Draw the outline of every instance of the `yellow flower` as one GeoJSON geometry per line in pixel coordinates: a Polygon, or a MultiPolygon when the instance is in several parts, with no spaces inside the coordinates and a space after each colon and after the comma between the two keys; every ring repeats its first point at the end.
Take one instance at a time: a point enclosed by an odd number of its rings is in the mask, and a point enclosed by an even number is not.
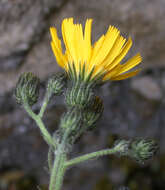
{"type": "Polygon", "coordinates": [[[85,81],[90,78],[90,80],[96,79],[101,77],[102,81],[113,80],[122,80],[136,75],[141,69],[137,69],[129,72],[128,71],[138,65],[142,60],[142,59],[139,53],[133,57],[129,59],[126,63],[120,63],[130,49],[132,45],[132,40],[130,37],[127,41],[124,37],[120,35],[120,31],[113,26],[109,26],[108,30],[105,35],[103,34],[92,46],[91,39],[91,33],[92,19],[87,19],[86,22],[84,32],[81,24],[73,24],[73,18],[63,19],[62,26],[62,34],[65,47],[65,54],[62,49],[61,41],[58,37],[56,28],[52,27],[50,29],[52,40],[51,45],[58,64],[68,73],[71,73],[71,76],[77,77],[81,77],[85,81]]]}

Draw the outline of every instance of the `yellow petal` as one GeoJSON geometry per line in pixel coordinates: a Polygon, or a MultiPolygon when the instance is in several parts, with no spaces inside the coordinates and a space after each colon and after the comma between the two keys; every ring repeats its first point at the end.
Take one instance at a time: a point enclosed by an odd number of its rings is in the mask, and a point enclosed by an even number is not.
{"type": "Polygon", "coordinates": [[[117,64],[118,65],[121,61],[124,57],[125,57],[132,45],[132,40],[130,37],[122,49],[120,53],[115,59],[107,68],[108,71],[109,69],[109,71],[115,68],[117,64]]]}
{"type": "Polygon", "coordinates": [[[70,19],[64,19],[62,23],[62,33],[64,41],[64,42],[66,49],[75,62],[77,62],[76,54],[75,49],[75,38],[74,40],[75,28],[73,22],[73,18],[68,18],[70,19]]]}
{"type": "Polygon", "coordinates": [[[104,41],[98,53],[93,59],[92,61],[95,63],[96,66],[97,64],[102,62],[106,57],[113,46],[119,34],[120,33],[118,29],[112,26],[110,26],[105,36],[104,41]]]}
{"type": "Polygon", "coordinates": [[[98,39],[100,40],[96,41],[92,50],[92,56],[90,62],[94,62],[93,61],[95,57],[98,53],[103,43],[105,36],[103,35],[98,39]]]}
{"type": "Polygon", "coordinates": [[[119,75],[126,72],[139,64],[142,60],[142,58],[140,54],[139,53],[137,54],[133,57],[129,59],[126,63],[122,64],[119,70],[118,69],[117,75],[119,75]]]}
{"type": "Polygon", "coordinates": [[[117,64],[119,65],[115,65],[117,66],[115,67],[111,70],[107,71],[106,75],[104,76],[104,80],[106,80],[108,78],[109,79],[117,75],[118,72],[119,74],[119,72],[122,67],[122,65],[121,64],[117,64]]]}
{"type": "Polygon", "coordinates": [[[97,75],[99,74],[100,75],[104,72],[104,68],[101,66],[96,66],[95,65],[94,70],[92,74],[92,78],[93,78],[97,75]]]}
{"type": "Polygon", "coordinates": [[[124,44],[126,39],[121,36],[118,36],[118,37],[115,43],[111,49],[108,55],[104,61],[104,64],[107,68],[119,54],[124,44]]]}
{"type": "Polygon", "coordinates": [[[122,64],[119,64],[113,69],[108,72],[107,73],[104,77],[103,80],[105,80],[116,77],[123,73],[124,73],[138,65],[142,60],[141,56],[139,55],[141,54],[136,54],[135,56],[130,59],[124,64],[120,65],[122,64]]]}
{"type": "Polygon", "coordinates": [[[57,61],[57,62],[61,67],[65,68],[65,65],[67,61],[65,57],[62,53],[56,46],[54,42],[52,40],[51,45],[52,49],[57,61]]]}
{"type": "Polygon", "coordinates": [[[84,37],[84,48],[85,46],[84,51],[84,57],[86,58],[84,58],[87,63],[88,63],[89,60],[91,56],[91,47],[92,49],[91,44],[91,33],[92,19],[87,19],[85,26],[84,37]]]}
{"type": "Polygon", "coordinates": [[[137,69],[137,70],[127,73],[121,75],[111,78],[111,80],[122,80],[133,77],[133,76],[137,75],[140,71],[142,69],[137,69]]]}
{"type": "Polygon", "coordinates": [[[67,19],[64,19],[62,23],[61,28],[63,39],[65,46],[67,52],[69,53],[69,49],[66,38],[65,33],[65,27],[64,26],[67,21],[67,19]]]}
{"type": "Polygon", "coordinates": [[[55,43],[57,48],[62,52],[61,41],[58,37],[56,28],[52,27],[50,27],[50,32],[52,37],[52,41],[55,43]]]}
{"type": "Polygon", "coordinates": [[[78,64],[80,61],[84,61],[84,49],[87,47],[84,47],[83,33],[82,26],[81,24],[76,24],[75,27],[75,32],[74,37],[75,41],[74,39],[75,44],[75,48],[77,60],[78,64]]]}
{"type": "Polygon", "coordinates": [[[105,37],[106,36],[102,35],[97,42],[96,41],[92,49],[92,54],[89,62],[87,66],[88,68],[89,73],[93,68],[95,65],[94,61],[93,63],[94,58],[98,53],[103,43],[105,37]]]}

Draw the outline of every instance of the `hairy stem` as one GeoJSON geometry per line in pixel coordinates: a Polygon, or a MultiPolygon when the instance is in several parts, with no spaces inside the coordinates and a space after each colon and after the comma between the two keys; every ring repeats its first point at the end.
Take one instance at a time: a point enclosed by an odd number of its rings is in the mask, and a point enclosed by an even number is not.
{"type": "Polygon", "coordinates": [[[48,89],[47,91],[44,98],[42,106],[38,115],[41,119],[42,118],[47,106],[49,102],[49,100],[51,96],[51,93],[48,89]]]}
{"type": "Polygon", "coordinates": [[[65,164],[67,157],[65,150],[67,135],[67,130],[66,133],[65,133],[62,141],[61,144],[59,144],[57,149],[55,153],[55,158],[52,169],[51,170],[51,175],[50,179],[49,190],[60,190],[62,185],[63,180],[65,171],[66,169],[65,164]]]}
{"type": "Polygon", "coordinates": [[[66,158],[66,154],[64,153],[60,153],[56,155],[56,159],[55,159],[51,173],[50,183],[49,190],[60,190],[62,185],[64,175],[65,171],[65,163],[64,165],[66,158]]]}
{"type": "Polygon", "coordinates": [[[54,155],[52,147],[49,147],[48,154],[48,161],[49,173],[50,171],[50,174],[52,169],[54,156],[53,153],[54,155]]]}
{"type": "Polygon", "coordinates": [[[27,103],[26,104],[25,102],[24,107],[27,112],[36,123],[40,129],[41,132],[45,141],[46,141],[48,145],[56,147],[55,146],[54,140],[46,128],[43,122],[39,116],[35,114],[27,103]]]}
{"type": "Polygon", "coordinates": [[[96,159],[102,156],[113,154],[117,152],[118,152],[118,150],[114,148],[110,149],[101,150],[96,152],[95,152],[87,154],[86,154],[82,156],[77,157],[66,162],[65,165],[67,167],[72,166],[76,164],[78,164],[85,161],[93,159],[96,159]]]}

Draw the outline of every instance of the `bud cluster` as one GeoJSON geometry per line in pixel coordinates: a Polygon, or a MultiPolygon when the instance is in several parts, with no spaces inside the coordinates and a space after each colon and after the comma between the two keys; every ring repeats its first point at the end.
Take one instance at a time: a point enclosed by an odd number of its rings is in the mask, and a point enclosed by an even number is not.
{"type": "MultiPolygon", "coordinates": [[[[89,83],[83,82],[80,79],[76,81],[70,81],[68,84],[65,99],[68,106],[68,111],[61,117],[60,127],[58,131],[58,141],[62,140],[65,133],[67,133],[68,139],[68,144],[73,144],[86,130],[90,130],[94,128],[97,120],[99,119],[102,114],[103,110],[103,105],[102,101],[98,96],[94,96],[93,87],[94,87],[93,83],[89,83]]],[[[32,106],[37,101],[39,93],[39,79],[35,75],[30,72],[21,75],[17,84],[15,92],[15,95],[18,103],[25,104],[25,102],[32,106]]],[[[63,73],[59,73],[49,78],[47,86],[46,99],[46,104],[50,98],[52,94],[58,95],[62,93],[66,83],[65,78],[66,80],[66,75],[63,73]]]]}
{"type": "Polygon", "coordinates": [[[88,107],[84,109],[80,109],[79,107],[72,107],[68,109],[68,110],[63,116],[60,123],[60,133],[62,137],[64,133],[64,132],[68,131],[68,135],[69,143],[73,144],[77,138],[78,139],[86,130],[92,130],[95,126],[96,121],[99,119],[103,111],[103,105],[101,100],[99,97],[95,97],[93,103],[88,107]]]}
{"type": "Polygon", "coordinates": [[[60,130],[61,138],[60,136],[61,140],[64,133],[64,132],[68,131],[68,143],[69,143],[73,144],[85,131],[90,130],[94,128],[97,120],[99,119],[102,114],[103,110],[103,105],[102,101],[99,97],[95,96],[94,95],[93,91],[93,87],[91,84],[83,83],[80,81],[71,81],[73,82],[68,84],[68,90],[67,88],[65,99],[69,109],[68,109],[67,113],[65,113],[61,120],[60,125],[60,130]]]}

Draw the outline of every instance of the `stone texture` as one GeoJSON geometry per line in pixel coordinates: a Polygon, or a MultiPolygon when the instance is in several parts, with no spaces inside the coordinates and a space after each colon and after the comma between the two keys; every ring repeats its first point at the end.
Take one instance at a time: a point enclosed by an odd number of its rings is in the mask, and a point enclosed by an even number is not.
{"type": "Polygon", "coordinates": [[[162,97],[162,93],[160,87],[156,81],[152,78],[148,76],[143,76],[145,77],[137,78],[136,78],[131,81],[131,85],[132,89],[140,95],[147,99],[155,101],[161,101],[162,97]]]}
{"type": "MultiPolygon", "coordinates": [[[[101,34],[106,32],[108,25],[112,24],[119,28],[125,37],[132,36],[134,43],[133,47],[130,52],[129,56],[139,51],[143,57],[142,72],[138,77],[127,81],[115,82],[105,85],[97,92],[104,101],[105,110],[102,120],[98,123],[98,127],[95,132],[89,133],[82,137],[80,143],[75,146],[71,156],[93,151],[107,147],[109,141],[113,141],[113,137],[130,138],[138,136],[159,138],[161,154],[165,151],[165,127],[165,118],[164,120],[165,106],[164,102],[165,96],[165,89],[164,85],[165,71],[165,56],[164,52],[165,46],[165,41],[164,37],[165,29],[165,0],[155,0],[117,0],[113,1],[105,0],[42,0],[30,0],[26,1],[18,0],[1,0],[0,3],[0,111],[0,168],[13,167],[17,166],[24,171],[29,172],[37,176],[38,183],[47,183],[48,179],[48,175],[43,168],[46,163],[47,146],[43,141],[36,126],[27,115],[24,111],[22,107],[16,105],[12,95],[17,80],[20,73],[27,71],[31,71],[38,75],[43,82],[49,75],[61,69],[55,64],[51,64],[56,62],[50,47],[50,43],[49,26],[56,26],[58,30],[59,36],[61,36],[60,29],[61,20],[66,17],[74,17],[76,21],[84,22],[87,17],[93,18],[93,26],[92,31],[93,41],[97,39],[101,34]],[[155,106],[150,99],[159,101],[155,106]],[[135,90],[142,96],[136,96],[135,90]]],[[[129,180],[129,174],[137,183],[137,187],[143,190],[142,183],[145,185],[146,180],[150,182],[146,189],[164,189],[163,185],[162,178],[157,179],[150,176],[160,176],[156,169],[152,172],[152,167],[139,168],[136,164],[121,162],[116,158],[109,160],[108,158],[83,164],[72,169],[66,174],[66,180],[64,186],[66,190],[78,189],[82,190],[87,189],[110,189],[112,183],[127,183],[136,184],[129,180]],[[107,182],[108,179],[109,185],[104,185],[101,181],[107,182]],[[139,175],[139,171],[142,173],[148,171],[152,174],[147,173],[139,175]],[[113,176],[112,171],[114,171],[117,177],[113,176]]],[[[60,117],[64,109],[63,98],[54,98],[48,107],[45,122],[51,131],[56,129],[60,117]]],[[[41,89],[41,97],[37,105],[33,106],[36,112],[39,110],[44,91],[45,90],[41,89]]],[[[159,169],[163,165],[158,156],[157,162],[153,162],[159,169]]]]}
{"type": "Polygon", "coordinates": [[[24,2],[20,0],[2,0],[0,3],[0,23],[1,21],[0,30],[0,45],[1,49],[0,54],[0,94],[3,94],[4,91],[8,91],[13,88],[20,73],[28,70],[33,71],[48,71],[47,74],[53,69],[53,67],[49,58],[50,57],[49,41],[47,40],[44,44],[44,51],[43,49],[41,39],[42,36],[45,32],[45,28],[48,32],[49,27],[49,23],[48,19],[50,14],[61,8],[61,7],[65,1],[63,0],[31,0],[24,2]],[[38,50],[40,53],[40,57],[38,57],[38,54],[35,54],[35,47],[34,47],[37,42],[40,44],[38,50]],[[31,58],[31,52],[32,54],[33,60],[27,58],[28,54],[31,58]],[[48,67],[50,69],[44,69],[48,67]]]}

